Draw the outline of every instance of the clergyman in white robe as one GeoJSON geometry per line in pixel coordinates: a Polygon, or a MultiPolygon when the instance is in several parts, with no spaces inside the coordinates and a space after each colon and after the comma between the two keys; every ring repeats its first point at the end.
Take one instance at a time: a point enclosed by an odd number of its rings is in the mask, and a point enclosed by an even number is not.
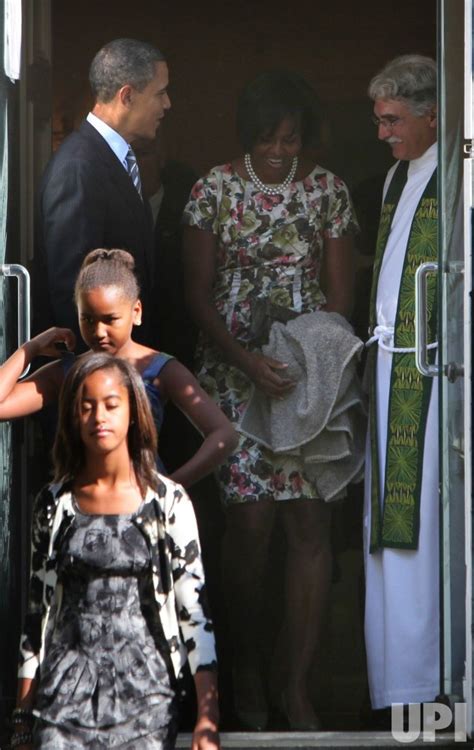
{"type": "MultiPolygon", "coordinates": [[[[394,703],[431,702],[439,692],[440,651],[439,606],[439,483],[438,460],[438,402],[436,380],[432,389],[426,427],[420,509],[420,530],[417,550],[383,548],[369,554],[371,503],[371,434],[367,439],[364,515],[364,545],[366,576],[365,634],[369,684],[372,708],[381,709],[394,703]]],[[[377,326],[394,327],[402,271],[410,229],[417,206],[437,163],[437,144],[433,143],[422,156],[409,162],[408,178],[395,212],[381,267],[377,289],[376,308],[377,326]]],[[[376,373],[378,452],[380,471],[380,495],[383,499],[389,394],[392,360],[392,354],[374,343],[377,348],[377,362],[376,373]]],[[[384,188],[384,197],[396,165],[388,173],[384,188]]],[[[393,339],[385,337],[385,343],[393,347],[393,339]]]]}

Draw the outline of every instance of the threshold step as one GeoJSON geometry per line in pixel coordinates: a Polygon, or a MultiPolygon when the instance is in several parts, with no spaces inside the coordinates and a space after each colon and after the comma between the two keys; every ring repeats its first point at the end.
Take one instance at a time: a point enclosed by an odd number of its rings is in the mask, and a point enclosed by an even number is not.
{"type": "MultiPolygon", "coordinates": [[[[408,744],[396,741],[390,732],[344,732],[228,732],[224,732],[220,735],[222,749],[243,750],[256,750],[274,748],[278,750],[294,750],[294,748],[330,748],[334,750],[342,750],[364,748],[370,747],[374,750],[390,748],[400,750],[401,747],[435,747],[439,750],[457,747],[472,750],[474,746],[472,741],[465,742],[456,742],[453,733],[441,733],[436,737],[435,742],[424,743],[421,735],[417,741],[412,741],[408,744]]],[[[180,734],[177,741],[176,748],[191,748],[191,734],[180,734]]]]}

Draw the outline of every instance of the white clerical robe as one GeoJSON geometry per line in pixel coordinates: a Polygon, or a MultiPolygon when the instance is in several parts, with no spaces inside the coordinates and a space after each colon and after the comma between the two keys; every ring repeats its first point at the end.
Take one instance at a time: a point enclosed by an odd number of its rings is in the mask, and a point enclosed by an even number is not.
{"type": "MultiPolygon", "coordinates": [[[[367,440],[364,515],[364,542],[366,577],[365,632],[369,684],[372,707],[378,709],[397,703],[432,701],[439,692],[439,617],[439,540],[438,407],[437,380],[433,384],[426,428],[420,511],[420,531],[417,551],[385,548],[369,555],[371,501],[371,466],[370,433],[367,440]]],[[[376,302],[377,325],[394,326],[401,277],[409,233],[416,208],[437,163],[437,145],[433,144],[421,157],[410,162],[407,181],[394,215],[379,277],[376,302]]],[[[392,355],[374,343],[377,348],[377,368],[376,373],[378,446],[380,472],[380,494],[383,498],[388,410],[392,355]]],[[[384,189],[384,196],[396,165],[388,173],[384,189]]],[[[386,342],[393,346],[393,340],[386,342]]]]}

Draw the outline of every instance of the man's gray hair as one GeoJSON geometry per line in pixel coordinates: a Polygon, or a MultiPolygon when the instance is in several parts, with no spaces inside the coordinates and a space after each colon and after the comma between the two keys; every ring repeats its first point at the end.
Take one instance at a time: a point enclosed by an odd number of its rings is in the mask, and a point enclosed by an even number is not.
{"type": "Polygon", "coordinates": [[[399,100],[405,103],[414,115],[421,116],[426,114],[436,106],[437,98],[437,70],[436,63],[432,58],[415,54],[407,54],[396,58],[389,62],[370,82],[368,90],[369,97],[374,100],[380,99],[385,100],[390,99],[399,100]]]}
{"type": "Polygon", "coordinates": [[[139,91],[143,90],[155,76],[157,63],[165,60],[164,55],[155,47],[151,44],[133,39],[122,38],[113,40],[100,49],[92,61],[89,72],[89,79],[91,88],[96,100],[105,103],[111,101],[119,89],[124,85],[129,84],[139,91]]]}

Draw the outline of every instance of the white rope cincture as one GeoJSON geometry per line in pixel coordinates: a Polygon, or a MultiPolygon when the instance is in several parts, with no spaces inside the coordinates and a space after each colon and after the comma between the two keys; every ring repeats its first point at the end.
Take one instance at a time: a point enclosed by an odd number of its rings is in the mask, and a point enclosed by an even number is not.
{"type": "MultiPolygon", "coordinates": [[[[368,347],[377,342],[381,349],[391,353],[416,353],[416,347],[394,347],[386,341],[393,341],[394,333],[394,326],[379,325],[374,328],[372,337],[366,342],[365,346],[368,347]]],[[[439,342],[434,342],[427,345],[427,349],[432,349],[437,348],[439,342]]]]}

